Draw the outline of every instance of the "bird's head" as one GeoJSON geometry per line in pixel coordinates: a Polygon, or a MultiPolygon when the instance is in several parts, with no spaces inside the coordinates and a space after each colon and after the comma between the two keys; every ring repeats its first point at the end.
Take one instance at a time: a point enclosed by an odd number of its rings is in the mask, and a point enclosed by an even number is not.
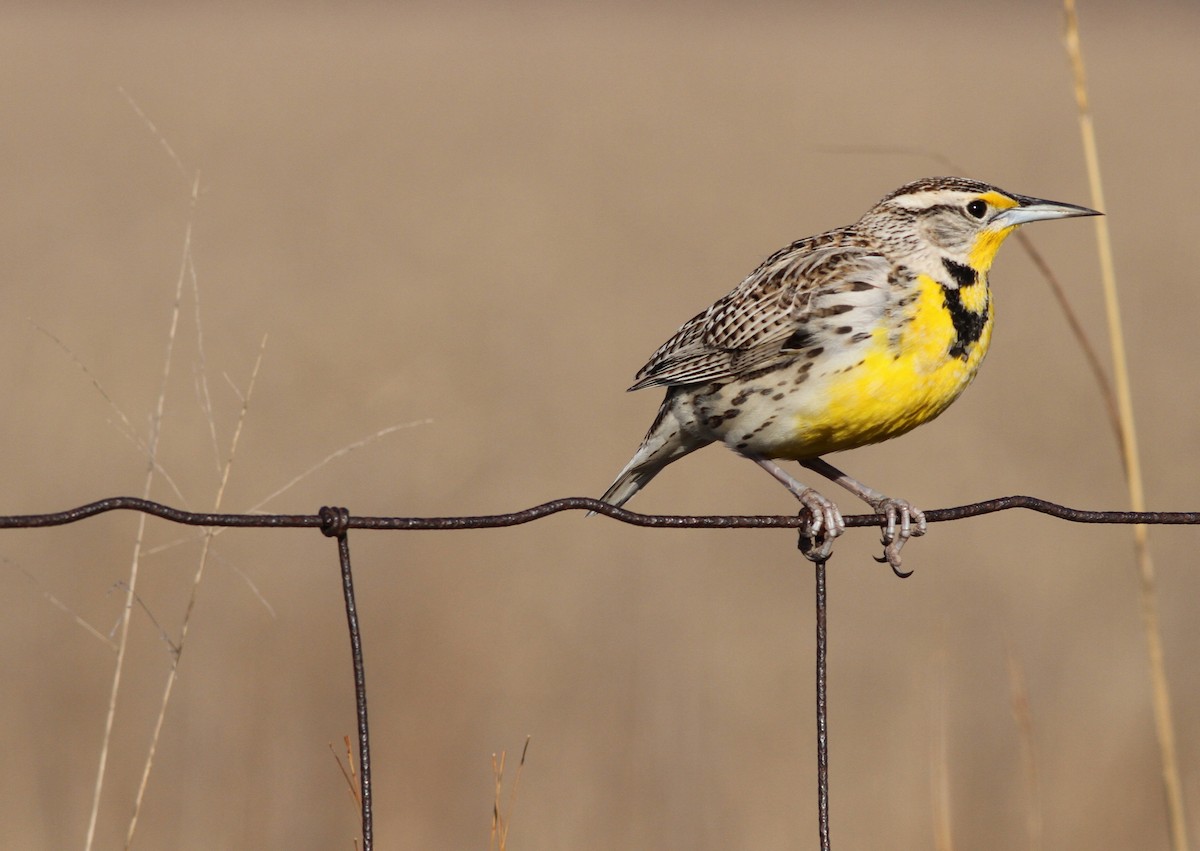
{"type": "Polygon", "coordinates": [[[988,271],[1000,245],[1019,226],[1031,222],[1069,217],[1102,215],[1096,211],[1085,207],[1010,193],[979,181],[955,177],[933,177],[916,181],[893,191],[866,214],[860,224],[875,229],[888,238],[899,238],[910,250],[926,247],[980,272],[988,271]]]}

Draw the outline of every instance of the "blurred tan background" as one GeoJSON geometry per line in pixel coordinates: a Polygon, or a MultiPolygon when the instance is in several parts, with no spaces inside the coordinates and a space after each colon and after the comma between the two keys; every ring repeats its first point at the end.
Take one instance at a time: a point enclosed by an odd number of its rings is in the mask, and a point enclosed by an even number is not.
{"type": "MultiPolygon", "coordinates": [[[[963,4],[479,4],[166,7],[8,4],[0,14],[3,357],[2,513],[44,512],[141,489],[147,464],[113,407],[144,440],[155,408],[188,226],[200,305],[187,283],[166,397],[160,460],[179,492],[157,477],[152,496],[194,510],[210,509],[261,338],[270,335],[222,507],[244,511],[332,452],[394,424],[428,420],[335,460],[263,507],[306,514],[332,502],[361,514],[434,515],[508,511],[563,495],[598,495],[635,450],[660,397],[624,393],[636,369],[673,330],[789,240],[851,221],[901,182],[946,171],[933,154],[1012,191],[1089,204],[1055,3],[963,4]],[[212,400],[215,443],[197,388],[205,379],[212,400]]],[[[490,755],[532,737],[509,848],[786,849],[815,847],[812,580],[789,532],[645,531],[571,513],[512,530],[351,535],[368,669],[379,848],[486,848],[493,795],[490,755]]],[[[936,773],[946,771],[955,848],[1028,848],[1030,814],[1041,813],[1041,848],[1164,848],[1166,831],[1129,529],[1081,527],[1016,512],[937,527],[907,550],[908,582],[873,563],[875,534],[852,531],[830,562],[833,837],[840,848],[932,848],[936,773]],[[1025,670],[1037,768],[1033,782],[1013,716],[1008,657],[1025,670]]],[[[334,545],[314,531],[226,531],[204,577],[135,842],[139,848],[353,848],[358,814],[327,746],[354,732],[354,704],[334,545]]],[[[1084,3],[1081,12],[1152,507],[1197,510],[1198,131],[1200,9],[1190,3],[1084,3]]],[[[139,518],[117,513],[58,530],[3,533],[0,846],[82,848],[116,654],[72,616],[109,635],[119,620],[139,518]]],[[[1048,290],[1021,249],[1010,244],[993,273],[999,319],[991,356],[974,387],[939,421],[901,440],[839,457],[851,473],[928,509],[1018,492],[1092,508],[1126,508],[1120,465],[1099,396],[1048,290]]],[[[196,532],[149,521],[96,846],[121,847],[153,723],[201,546],[196,532]]],[[[1154,531],[1164,632],[1192,836],[1200,835],[1200,577],[1196,529],[1154,531]]],[[[766,475],[716,447],[672,467],[629,507],[664,513],[786,513],[795,505],[766,475]]],[[[1029,229],[1100,344],[1105,341],[1092,225],[1068,221],[1029,229]]]]}

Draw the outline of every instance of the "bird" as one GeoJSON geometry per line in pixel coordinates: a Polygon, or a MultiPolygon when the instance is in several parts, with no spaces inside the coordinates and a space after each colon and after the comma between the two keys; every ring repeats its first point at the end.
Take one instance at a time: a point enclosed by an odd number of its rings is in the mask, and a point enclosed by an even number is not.
{"type": "Polygon", "coordinates": [[[825,560],[846,525],[836,504],[783,469],[777,462],[791,460],[839,485],[866,502],[880,517],[884,561],[903,577],[901,551],[907,541],[926,532],[925,514],[906,500],[889,497],[835,468],[823,456],[898,437],[940,415],[974,379],[991,342],[994,314],[988,276],[999,247],[1019,226],[1040,221],[1102,214],[1086,207],[1019,195],[976,180],[959,177],[931,177],[913,181],[887,194],[855,223],[798,240],[772,254],[730,292],[688,321],[647,360],[629,390],[665,387],[665,397],[639,449],[599,500],[620,508],[667,465],[709,444],[720,443],[765,469],[791,492],[802,507],[801,548],[811,560],[825,560]]]}

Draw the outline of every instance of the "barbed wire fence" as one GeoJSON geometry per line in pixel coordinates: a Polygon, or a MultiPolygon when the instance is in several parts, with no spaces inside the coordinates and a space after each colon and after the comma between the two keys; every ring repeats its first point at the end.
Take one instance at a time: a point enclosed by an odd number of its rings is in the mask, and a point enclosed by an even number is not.
{"type": "MultiPolygon", "coordinates": [[[[182,525],[211,528],[317,528],[327,537],[336,538],[355,685],[361,814],[362,851],[371,851],[373,844],[373,807],[365,657],[353,583],[349,530],[402,531],[451,531],[518,526],[566,511],[590,511],[630,525],[652,528],[685,529],[757,529],[800,528],[806,521],[805,515],[652,515],[628,511],[588,497],[561,498],[513,512],[489,515],[426,517],[354,516],[347,508],[326,506],[311,515],[214,513],[192,512],[138,497],[111,497],[59,512],[0,516],[0,529],[30,529],[58,527],[114,511],[135,511],[182,525]]],[[[1076,509],[1036,497],[1017,495],[924,512],[928,523],[955,521],[1015,509],[1025,509],[1074,523],[1142,525],[1200,525],[1200,512],[1147,512],[1076,509]]],[[[815,651],[817,758],[817,802],[820,849],[830,850],[827,667],[828,632],[827,571],[826,560],[815,561],[816,646],[815,651]]],[[[845,515],[846,527],[878,526],[881,520],[877,515],[845,515]]]]}

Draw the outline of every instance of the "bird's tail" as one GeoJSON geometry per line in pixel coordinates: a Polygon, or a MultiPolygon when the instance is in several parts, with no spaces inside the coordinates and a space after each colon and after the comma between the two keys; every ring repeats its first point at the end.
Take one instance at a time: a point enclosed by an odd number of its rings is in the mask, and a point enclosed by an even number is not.
{"type": "Polygon", "coordinates": [[[688,427],[681,421],[669,394],[637,452],[600,499],[619,508],[642,488],[668,464],[705,445],[710,441],[697,439],[690,433],[694,430],[688,427]]]}

